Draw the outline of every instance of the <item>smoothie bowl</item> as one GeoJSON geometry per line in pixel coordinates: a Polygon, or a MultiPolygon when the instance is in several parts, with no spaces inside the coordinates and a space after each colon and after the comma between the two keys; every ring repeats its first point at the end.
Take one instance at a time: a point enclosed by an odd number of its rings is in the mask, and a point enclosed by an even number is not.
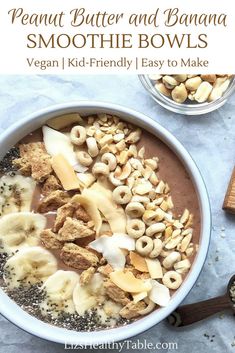
{"type": "Polygon", "coordinates": [[[1,313],[8,319],[23,329],[42,338],[61,343],[94,344],[121,340],[142,332],[163,320],[176,308],[189,292],[201,271],[208,250],[210,235],[210,209],[206,189],[198,169],[187,151],[168,131],[141,113],[114,104],[81,102],[55,106],[34,114],[11,127],[1,136],[0,223],[0,257],[1,313]]]}

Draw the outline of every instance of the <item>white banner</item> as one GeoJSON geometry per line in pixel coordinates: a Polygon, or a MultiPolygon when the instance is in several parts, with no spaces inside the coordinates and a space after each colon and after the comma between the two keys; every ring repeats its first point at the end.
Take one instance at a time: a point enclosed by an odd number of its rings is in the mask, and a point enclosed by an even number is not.
{"type": "Polygon", "coordinates": [[[159,0],[137,1],[125,0],[114,1],[106,0],[71,0],[65,2],[61,0],[9,0],[0,3],[0,41],[1,45],[0,68],[0,74],[63,74],[154,73],[235,73],[235,52],[234,48],[235,20],[235,8],[234,1],[228,0],[219,1],[159,0]]]}

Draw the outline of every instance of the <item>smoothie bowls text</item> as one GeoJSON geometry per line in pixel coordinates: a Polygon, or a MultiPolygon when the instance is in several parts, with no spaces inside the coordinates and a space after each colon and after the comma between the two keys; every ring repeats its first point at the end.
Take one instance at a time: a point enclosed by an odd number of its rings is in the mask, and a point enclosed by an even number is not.
{"type": "Polygon", "coordinates": [[[180,144],[175,146],[176,154],[167,146],[164,137],[174,140],[172,136],[155,123],[140,114],[125,109],[109,106],[102,108],[96,105],[79,104],[68,109],[57,108],[27,120],[29,133],[5,153],[1,163],[0,196],[0,279],[4,297],[11,298],[24,315],[28,315],[34,323],[46,325],[54,334],[32,331],[40,336],[60,342],[67,338],[55,337],[57,330],[62,330],[79,342],[88,339],[89,331],[96,331],[98,335],[93,341],[104,341],[125,338],[143,330],[162,320],[161,311],[173,309],[183,298],[192,286],[202,266],[208,248],[210,220],[207,196],[195,165],[180,144]],[[190,162],[184,160],[179,149],[183,151],[190,162]],[[205,245],[202,254],[200,248],[203,241],[205,245]]]}

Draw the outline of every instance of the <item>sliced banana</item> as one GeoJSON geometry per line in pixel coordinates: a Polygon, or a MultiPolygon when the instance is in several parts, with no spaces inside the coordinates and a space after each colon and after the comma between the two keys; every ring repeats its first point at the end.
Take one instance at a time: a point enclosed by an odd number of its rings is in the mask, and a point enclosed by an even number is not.
{"type": "Polygon", "coordinates": [[[102,323],[111,327],[114,327],[118,319],[120,319],[120,317],[119,313],[122,308],[122,305],[111,300],[106,300],[102,308],[98,308],[98,314],[100,315],[102,323]],[[103,311],[103,316],[102,314],[103,311]]]}
{"type": "Polygon", "coordinates": [[[8,253],[11,253],[22,248],[32,246],[37,246],[40,242],[40,235],[41,231],[45,228],[46,224],[46,217],[40,214],[35,214],[31,212],[17,212],[8,214],[0,218],[0,239],[1,245],[4,251],[8,253]]]}
{"type": "Polygon", "coordinates": [[[79,275],[74,271],[70,271],[58,270],[46,280],[42,287],[46,292],[46,297],[45,301],[41,305],[41,310],[43,314],[50,312],[51,315],[56,316],[62,311],[70,313],[75,313],[75,307],[72,298],[74,289],[76,285],[79,281],[79,275]]]}
{"type": "Polygon", "coordinates": [[[37,247],[31,247],[22,249],[14,255],[8,259],[4,267],[4,278],[5,282],[10,289],[19,287],[20,284],[29,285],[41,282],[45,282],[47,278],[57,271],[57,261],[55,257],[48,251],[39,246],[37,247]]]}
{"type": "Polygon", "coordinates": [[[119,313],[122,307],[123,306],[117,305],[116,304],[116,303],[112,301],[111,301],[106,305],[105,305],[102,307],[97,307],[96,310],[100,320],[103,325],[111,327],[115,327],[117,321],[120,317],[119,313]],[[112,306],[112,312],[110,309],[112,306]]]}
{"type": "Polygon", "coordinates": [[[36,183],[31,177],[25,177],[20,175],[11,176],[5,175],[0,178],[0,216],[10,213],[15,212],[30,211],[33,194],[35,189],[36,183]]]}
{"type": "Polygon", "coordinates": [[[105,298],[104,295],[103,277],[101,274],[97,273],[95,274],[94,275],[88,285],[82,286],[81,286],[79,282],[75,287],[73,293],[73,302],[75,306],[76,311],[79,315],[83,315],[86,311],[95,307],[99,304],[103,302],[105,298]]]}

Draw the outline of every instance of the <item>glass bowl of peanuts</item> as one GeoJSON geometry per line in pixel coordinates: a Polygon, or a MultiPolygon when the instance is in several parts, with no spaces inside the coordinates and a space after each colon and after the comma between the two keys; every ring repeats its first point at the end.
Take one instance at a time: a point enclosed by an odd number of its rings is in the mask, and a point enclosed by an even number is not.
{"type": "Polygon", "coordinates": [[[185,74],[171,75],[150,74],[152,75],[139,75],[140,81],[152,97],[155,100],[162,106],[167,109],[176,113],[188,115],[199,115],[208,113],[217,109],[224,105],[235,89],[235,80],[234,75],[227,74],[189,75],[185,74]]]}

